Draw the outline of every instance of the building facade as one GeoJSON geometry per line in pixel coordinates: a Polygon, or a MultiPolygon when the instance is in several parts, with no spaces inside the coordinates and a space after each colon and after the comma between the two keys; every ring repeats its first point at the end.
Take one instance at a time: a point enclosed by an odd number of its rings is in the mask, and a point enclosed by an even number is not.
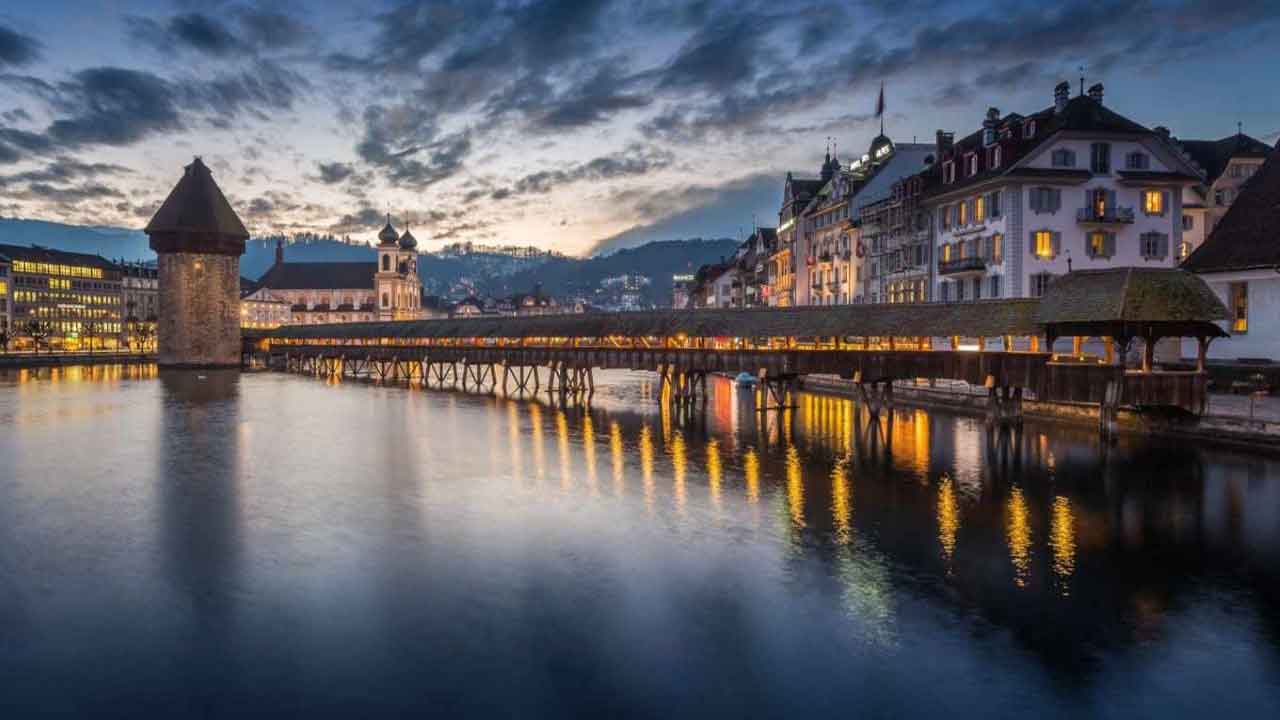
{"type": "Polygon", "coordinates": [[[284,319],[287,324],[340,323],[423,318],[441,314],[427,307],[418,273],[417,241],[407,228],[402,235],[396,232],[389,219],[378,235],[377,260],[373,262],[286,262],[283,241],[277,241],[275,262],[246,292],[244,300],[253,304],[249,313],[251,323],[269,323],[284,319]],[[257,303],[283,303],[290,310],[286,319],[276,306],[257,303]]]}
{"type": "MultiPolygon", "coordinates": [[[[1270,146],[1241,132],[1215,141],[1171,139],[1171,143],[1202,172],[1202,183],[1184,189],[1182,195],[1182,209],[1183,240],[1179,248],[1180,259],[1184,259],[1204,242],[1224,216],[1247,182],[1260,168],[1272,151],[1270,146]]],[[[1157,128],[1163,135],[1168,136],[1168,130],[1157,128]]]]}
{"type": "Polygon", "coordinates": [[[1088,94],[1071,98],[1068,82],[1055,87],[1055,105],[1029,116],[988,111],[982,130],[952,144],[941,141],[927,202],[937,226],[935,298],[946,301],[999,297],[1039,297],[1053,280],[1071,270],[1123,267],[1175,267],[1183,231],[1181,206],[1184,189],[1201,181],[1195,169],[1158,134],[1104,107],[1102,85],[1093,85],[1088,94]]]}
{"type": "Polygon", "coordinates": [[[0,245],[0,262],[7,273],[0,276],[0,285],[5,286],[0,296],[6,307],[2,315],[12,337],[10,348],[21,350],[39,350],[76,351],[94,349],[115,349],[121,346],[124,323],[122,313],[122,276],[118,267],[100,256],[29,246],[0,245]]]}
{"type": "Polygon", "coordinates": [[[11,261],[0,254],[0,334],[3,334],[4,342],[0,344],[0,352],[7,350],[12,338],[13,323],[12,318],[12,304],[10,296],[11,261]]]}
{"type": "MultiPolygon", "coordinates": [[[[1181,267],[1201,275],[1228,309],[1229,319],[1224,325],[1230,337],[1219,339],[1210,344],[1208,358],[1220,360],[1280,359],[1280,201],[1280,144],[1261,166],[1239,187],[1240,191],[1207,240],[1190,255],[1181,267]]],[[[1181,352],[1184,357],[1195,357],[1197,349],[1185,342],[1181,352]]]]}
{"type": "Polygon", "coordinates": [[[159,303],[159,272],[156,264],[124,261],[117,263],[121,273],[121,280],[124,324],[122,340],[125,346],[135,349],[148,349],[154,344],[160,308],[159,303]]]}

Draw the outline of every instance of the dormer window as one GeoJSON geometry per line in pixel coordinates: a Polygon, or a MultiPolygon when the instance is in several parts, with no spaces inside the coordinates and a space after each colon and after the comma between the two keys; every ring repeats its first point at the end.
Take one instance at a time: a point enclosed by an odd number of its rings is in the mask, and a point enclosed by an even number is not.
{"type": "Polygon", "coordinates": [[[993,169],[999,168],[1002,162],[1002,147],[997,146],[988,150],[988,166],[993,169]]]}
{"type": "Polygon", "coordinates": [[[1034,138],[1036,131],[1036,122],[1033,120],[1028,120],[1023,127],[1023,137],[1026,139],[1034,138]]]}
{"type": "Polygon", "coordinates": [[[955,165],[953,161],[946,161],[943,165],[943,178],[944,182],[949,184],[955,182],[955,165]]]}
{"type": "Polygon", "coordinates": [[[970,153],[967,159],[968,163],[968,168],[967,173],[969,177],[978,174],[979,163],[976,153],[970,153]]]}

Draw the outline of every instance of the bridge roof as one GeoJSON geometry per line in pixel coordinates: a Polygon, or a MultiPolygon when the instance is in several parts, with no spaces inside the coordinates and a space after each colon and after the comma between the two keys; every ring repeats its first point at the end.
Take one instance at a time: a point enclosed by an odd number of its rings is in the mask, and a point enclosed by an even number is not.
{"type": "Polygon", "coordinates": [[[1179,269],[1134,267],[1114,270],[1076,271],[1056,279],[1045,293],[1036,314],[1037,323],[1047,327],[1057,326],[1070,329],[1066,334],[1075,334],[1090,325],[1101,335],[1128,335],[1144,333],[1147,327],[1157,329],[1157,334],[1196,336],[1201,335],[1216,336],[1225,334],[1212,322],[1228,318],[1225,307],[1205,282],[1193,274],[1179,269]]]}
{"type": "Polygon", "coordinates": [[[951,303],[935,303],[908,305],[857,305],[786,308],[681,310],[575,314],[518,317],[463,318],[288,326],[273,331],[273,337],[305,339],[410,338],[515,338],[538,337],[673,337],[681,334],[693,337],[780,337],[883,336],[918,337],[1032,335],[1040,333],[1034,317],[1040,301],[1032,299],[1015,299],[951,303]]]}

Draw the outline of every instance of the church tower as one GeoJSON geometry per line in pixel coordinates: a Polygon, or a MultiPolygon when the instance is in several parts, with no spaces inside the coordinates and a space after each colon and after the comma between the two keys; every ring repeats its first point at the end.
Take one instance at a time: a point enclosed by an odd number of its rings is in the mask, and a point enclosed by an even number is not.
{"type": "Polygon", "coordinates": [[[421,286],[417,266],[418,258],[416,238],[406,229],[402,236],[392,225],[388,214],[387,223],[378,235],[378,265],[375,278],[378,300],[378,315],[380,320],[396,320],[415,319],[420,317],[421,286]]]}
{"type": "Polygon", "coordinates": [[[241,360],[239,261],[250,235],[213,179],[210,171],[197,156],[185,169],[183,175],[145,229],[152,249],[158,254],[159,312],[157,328],[158,362],[162,367],[238,367],[241,360]]]}

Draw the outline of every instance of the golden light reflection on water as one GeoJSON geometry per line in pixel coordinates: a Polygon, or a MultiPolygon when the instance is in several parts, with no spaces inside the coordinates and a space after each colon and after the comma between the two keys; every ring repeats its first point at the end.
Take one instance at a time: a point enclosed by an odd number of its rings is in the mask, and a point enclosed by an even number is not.
{"type": "Polygon", "coordinates": [[[1014,571],[1014,582],[1019,587],[1026,587],[1030,577],[1032,535],[1029,508],[1021,489],[1015,486],[1011,489],[1006,504],[1006,528],[1007,542],[1014,571]]]}
{"type": "Polygon", "coordinates": [[[760,464],[757,451],[753,448],[748,448],[744,454],[743,459],[744,477],[746,488],[746,494],[748,502],[753,505],[758,504],[760,497],[760,464]]]}
{"type": "Polygon", "coordinates": [[[509,436],[509,442],[511,453],[511,474],[513,479],[518,481],[523,478],[522,454],[522,438],[520,426],[519,405],[516,401],[507,401],[507,420],[509,436]]]}
{"type": "Polygon", "coordinates": [[[1076,550],[1074,512],[1070,502],[1065,496],[1055,496],[1051,510],[1049,542],[1053,558],[1053,570],[1059,582],[1059,591],[1064,597],[1069,595],[1069,581],[1074,571],[1076,550]]]}
{"type": "Polygon", "coordinates": [[[937,517],[939,540],[941,546],[943,559],[948,565],[948,570],[954,554],[960,522],[960,514],[954,484],[950,477],[944,475],[939,483],[937,505],[937,517]]]}
{"type": "Polygon", "coordinates": [[[536,403],[529,404],[532,448],[535,478],[539,484],[545,479],[546,472],[544,446],[543,447],[542,408],[536,403]]]}
{"type": "Polygon", "coordinates": [[[687,466],[686,445],[683,435],[680,431],[674,431],[670,443],[670,451],[672,459],[673,475],[673,486],[674,498],[677,510],[682,514],[686,511],[687,498],[686,479],[687,466]]]}
{"type": "Polygon", "coordinates": [[[722,462],[720,454],[720,446],[718,440],[713,438],[708,440],[706,448],[708,484],[711,502],[717,512],[722,509],[721,495],[722,469],[722,462]]]}
{"type": "Polygon", "coordinates": [[[835,530],[835,538],[837,543],[843,545],[849,543],[852,538],[852,502],[848,472],[848,456],[841,456],[836,461],[831,472],[832,486],[832,508],[835,530]]]}
{"type": "Polygon", "coordinates": [[[567,418],[564,410],[556,410],[556,421],[557,444],[562,490],[568,491],[574,485],[571,469],[567,418]]]}
{"type": "Polygon", "coordinates": [[[593,422],[590,413],[583,413],[582,435],[588,487],[593,496],[598,494],[598,481],[596,463],[595,435],[593,422]]]}
{"type": "Polygon", "coordinates": [[[621,426],[617,421],[612,421],[610,431],[610,442],[612,462],[614,491],[616,495],[621,496],[625,489],[624,460],[624,450],[621,426]]]}
{"type": "Polygon", "coordinates": [[[652,431],[648,423],[644,423],[641,429],[639,446],[643,487],[646,508],[651,512],[653,508],[655,488],[654,483],[654,451],[652,431]]]}
{"type": "Polygon", "coordinates": [[[806,524],[804,516],[804,495],[803,470],[800,459],[799,453],[795,446],[791,445],[787,448],[786,457],[787,501],[792,524],[797,529],[804,528],[806,524]]]}

